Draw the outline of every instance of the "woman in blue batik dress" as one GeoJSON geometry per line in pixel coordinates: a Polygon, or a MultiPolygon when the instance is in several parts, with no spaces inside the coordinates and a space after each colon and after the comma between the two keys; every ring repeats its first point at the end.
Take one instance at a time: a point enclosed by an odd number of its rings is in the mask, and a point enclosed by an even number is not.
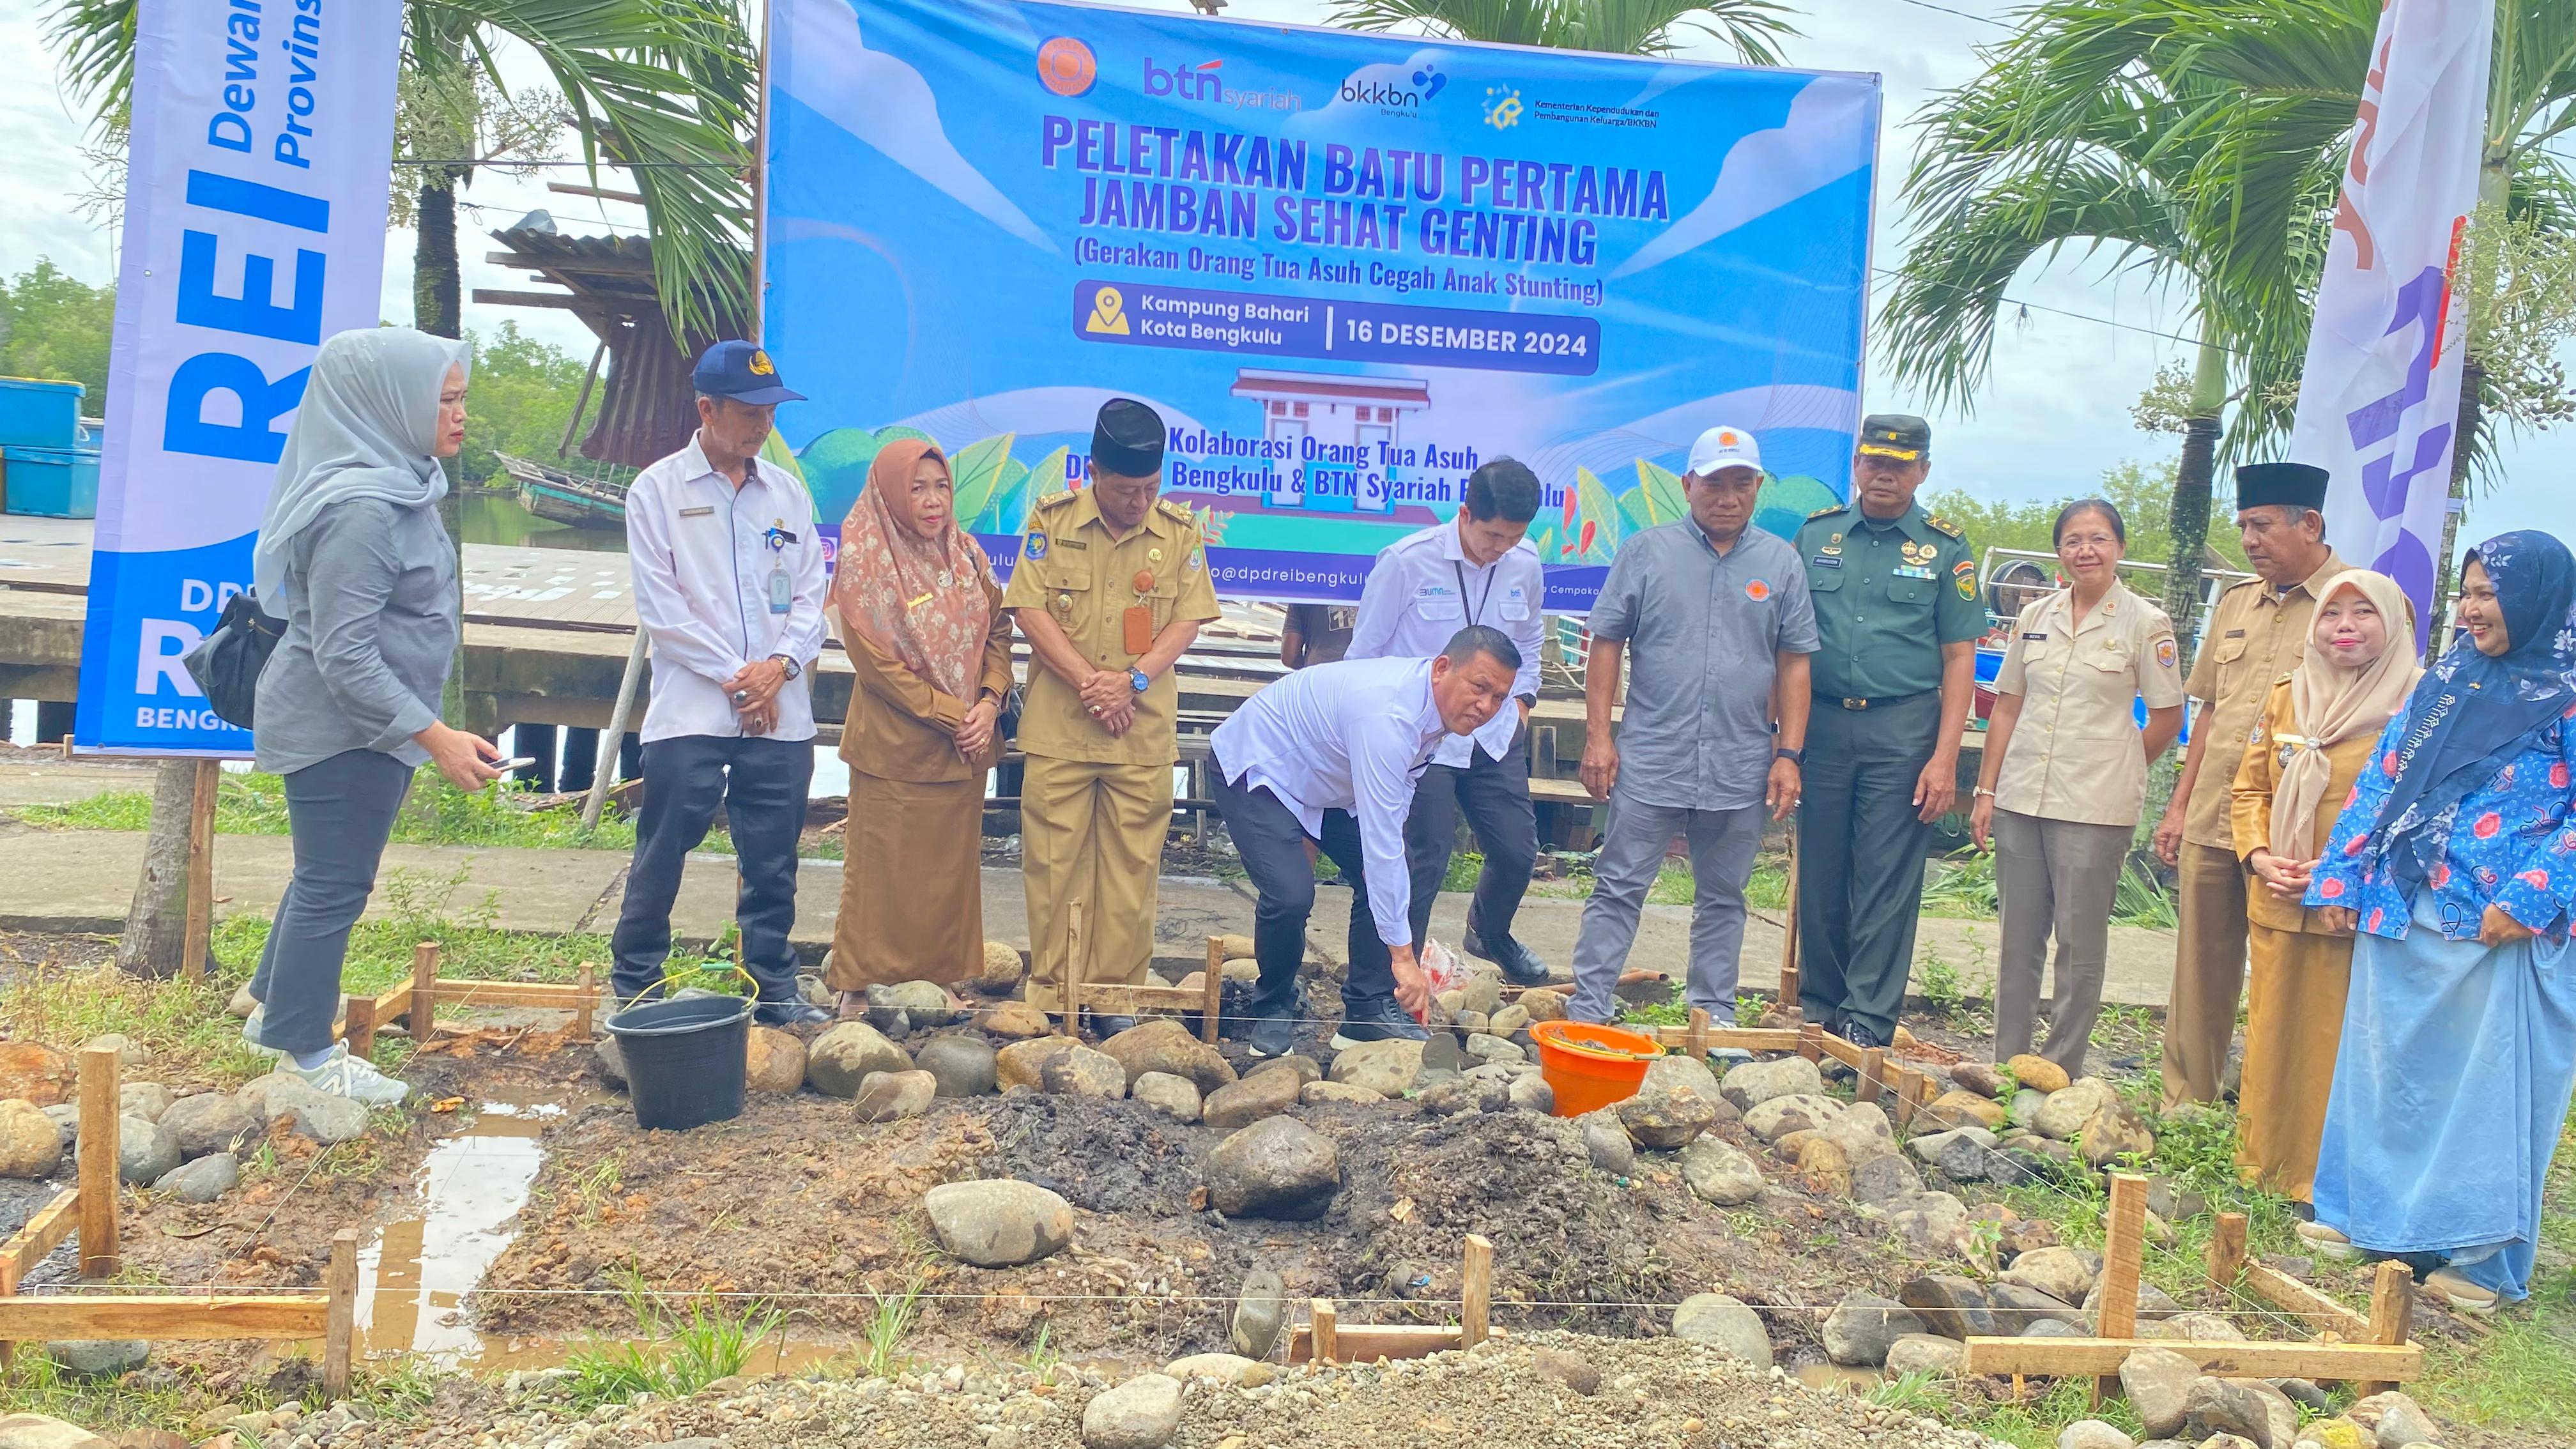
{"type": "Polygon", "coordinates": [[[2568,944],[2570,900],[2576,898],[2576,789],[2576,558],[2551,535],[2528,530],[2499,536],[2471,552],[2463,568],[2458,637],[2380,737],[2378,768],[2363,770],[2304,899],[2332,924],[2360,932],[2314,1190],[2315,1218],[2299,1234],[2325,1254],[2405,1257],[2454,1308],[2482,1313],[2526,1296],[2535,1258],[2543,1184],[2576,1081],[2576,954],[2568,944]]]}

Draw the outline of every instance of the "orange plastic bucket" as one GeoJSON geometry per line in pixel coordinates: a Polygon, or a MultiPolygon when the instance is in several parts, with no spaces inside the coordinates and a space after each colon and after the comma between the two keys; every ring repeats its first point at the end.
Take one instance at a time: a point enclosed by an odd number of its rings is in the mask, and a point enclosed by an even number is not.
{"type": "Polygon", "coordinates": [[[1529,1031],[1536,1046],[1542,1075],[1554,1094],[1554,1115],[1569,1119],[1629,1098],[1638,1091],[1650,1063],[1665,1051],[1653,1037],[1614,1027],[1554,1019],[1533,1025],[1529,1031]]]}

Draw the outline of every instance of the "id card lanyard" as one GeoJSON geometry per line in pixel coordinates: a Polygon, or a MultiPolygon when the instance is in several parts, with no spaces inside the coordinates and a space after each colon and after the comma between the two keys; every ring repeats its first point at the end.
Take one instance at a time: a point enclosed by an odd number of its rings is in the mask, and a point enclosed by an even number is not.
{"type": "MultiPolygon", "coordinates": [[[[1499,568],[1489,570],[1487,588],[1474,609],[1468,613],[1467,622],[1471,627],[1480,623],[1482,614],[1490,603],[1491,594],[1499,578],[1499,568]]],[[[1467,597],[1467,586],[1462,564],[1453,559],[1453,570],[1456,574],[1461,605],[1465,605],[1467,597]]]]}
{"type": "Polygon", "coordinates": [[[784,564],[784,549],[798,540],[797,534],[785,530],[782,520],[775,520],[772,527],[765,531],[764,538],[773,554],[773,565],[767,579],[768,609],[772,615],[784,615],[791,611],[792,599],[792,582],[784,564]]]}

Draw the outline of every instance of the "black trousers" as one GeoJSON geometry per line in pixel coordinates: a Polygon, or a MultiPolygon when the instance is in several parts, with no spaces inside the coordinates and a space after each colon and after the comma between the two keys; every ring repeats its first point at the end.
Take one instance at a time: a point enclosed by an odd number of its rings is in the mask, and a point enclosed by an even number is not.
{"type": "Polygon", "coordinates": [[[1463,814],[1484,850],[1484,859],[1468,914],[1468,927],[1491,950],[1507,938],[1536,866],[1537,836],[1530,788],[1526,732],[1502,760],[1494,759],[1471,741],[1471,763],[1465,767],[1430,765],[1418,784],[1405,830],[1412,890],[1410,918],[1416,952],[1424,946],[1435,898],[1444,883],[1455,846],[1457,818],[1463,814]]]}
{"type": "Polygon", "coordinates": [[[798,840],[803,826],[814,759],[814,742],[684,735],[643,745],[644,786],[636,847],[611,945],[614,958],[613,988],[622,1002],[644,993],[661,982],[671,943],[670,911],[680,885],[686,856],[703,842],[720,808],[726,812],[740,876],[737,916],[740,965],[757,980],[762,1001],[795,1000],[796,959],[788,940],[795,916],[798,840]]]}
{"type": "Polygon", "coordinates": [[[1820,696],[1810,716],[1798,819],[1800,1002],[1808,1019],[1830,1028],[1855,1018],[1889,1041],[1902,1004],[1911,966],[1931,825],[1921,821],[1912,795],[1937,742],[1941,703],[1937,690],[1893,705],[1854,712],[1820,696]]]}
{"type": "Polygon", "coordinates": [[[393,756],[368,749],[352,749],[282,776],[290,821],[294,865],[251,985],[251,995],[262,1003],[261,1044],[300,1055],[330,1048],[348,940],[368,901],[381,859],[413,776],[413,769],[393,756]]]}
{"type": "MultiPolygon", "coordinates": [[[[1285,1015],[1293,999],[1295,979],[1305,954],[1305,929],[1315,901],[1316,879],[1305,848],[1310,839],[1297,815],[1266,787],[1250,790],[1226,780],[1226,765],[1213,759],[1211,794],[1258,896],[1253,936],[1261,980],[1256,1016],[1285,1015]]],[[[1379,938],[1370,909],[1358,824],[1348,811],[1326,810],[1316,847],[1339,867],[1353,892],[1347,941],[1349,964],[1343,993],[1346,1009],[1374,998],[1392,998],[1394,990],[1390,951],[1379,938]]]]}

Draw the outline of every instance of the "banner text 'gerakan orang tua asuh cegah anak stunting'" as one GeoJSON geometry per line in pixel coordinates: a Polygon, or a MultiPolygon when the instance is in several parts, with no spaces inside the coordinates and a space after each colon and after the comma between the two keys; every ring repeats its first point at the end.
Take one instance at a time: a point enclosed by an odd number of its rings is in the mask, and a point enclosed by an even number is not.
{"type": "Polygon", "coordinates": [[[838,526],[884,441],[927,435],[952,456],[958,511],[1006,569],[1031,500],[1082,481],[1093,413],[1114,394],[1151,402],[1170,425],[1164,493],[1200,512],[1220,593],[1240,598],[1352,601],[1377,550],[1453,512],[1478,463],[1508,454],[1534,466],[1548,492],[1531,539],[1549,566],[1549,606],[1580,612],[1622,536],[1683,514],[1678,472],[1697,433],[1722,422],[1754,430],[1771,471],[1763,522],[1781,528],[1843,493],[1857,412],[1879,96],[1877,78],[1525,49],[1001,0],[775,0],[765,342],[808,402],[781,409],[778,455],[793,454],[827,528],[838,526]]]}

